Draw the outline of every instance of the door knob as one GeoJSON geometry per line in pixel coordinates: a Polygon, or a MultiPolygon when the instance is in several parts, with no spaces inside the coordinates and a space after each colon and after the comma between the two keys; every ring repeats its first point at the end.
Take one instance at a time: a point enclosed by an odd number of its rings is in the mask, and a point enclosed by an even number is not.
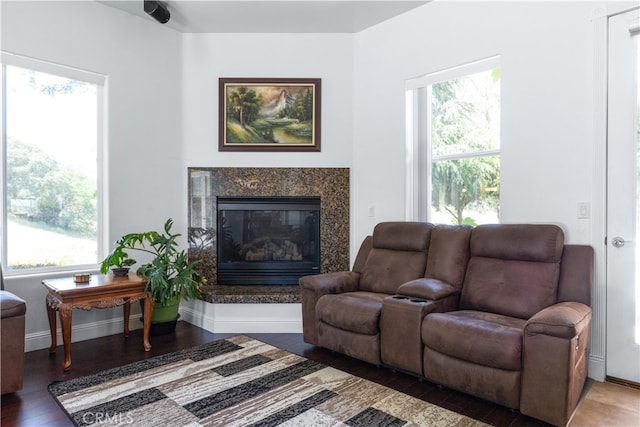
{"type": "Polygon", "coordinates": [[[625,241],[625,239],[621,237],[614,237],[611,242],[614,247],[619,248],[623,247],[626,244],[624,243],[629,243],[632,241],[625,241]]]}

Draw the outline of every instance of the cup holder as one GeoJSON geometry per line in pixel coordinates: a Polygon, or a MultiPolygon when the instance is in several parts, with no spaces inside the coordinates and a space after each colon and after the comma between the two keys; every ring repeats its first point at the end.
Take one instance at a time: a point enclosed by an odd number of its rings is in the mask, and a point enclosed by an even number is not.
{"type": "Polygon", "coordinates": [[[394,295],[390,298],[400,301],[405,301],[409,302],[423,305],[428,303],[429,301],[421,299],[418,299],[406,296],[400,295],[394,295]]]}

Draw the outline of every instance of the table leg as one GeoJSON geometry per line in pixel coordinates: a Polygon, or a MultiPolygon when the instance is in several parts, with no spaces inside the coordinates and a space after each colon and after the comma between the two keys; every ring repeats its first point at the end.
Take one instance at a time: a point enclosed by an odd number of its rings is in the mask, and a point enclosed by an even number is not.
{"type": "Polygon", "coordinates": [[[144,301],[144,323],[143,342],[145,351],[151,351],[151,346],[149,340],[149,333],[151,324],[151,320],[153,312],[153,301],[151,295],[147,295],[144,301]]]}
{"type": "Polygon", "coordinates": [[[130,301],[128,299],[123,306],[124,324],[124,336],[127,337],[129,336],[129,321],[131,305],[130,301]]]}
{"type": "Polygon", "coordinates": [[[46,303],[47,314],[49,323],[51,338],[51,344],[49,350],[50,354],[51,353],[55,352],[57,346],[56,317],[56,310],[50,305],[48,301],[46,303]]]}
{"type": "Polygon", "coordinates": [[[71,363],[71,335],[72,313],[72,305],[63,303],[59,308],[59,315],[61,324],[65,357],[62,366],[65,371],[69,370],[71,363]]]}

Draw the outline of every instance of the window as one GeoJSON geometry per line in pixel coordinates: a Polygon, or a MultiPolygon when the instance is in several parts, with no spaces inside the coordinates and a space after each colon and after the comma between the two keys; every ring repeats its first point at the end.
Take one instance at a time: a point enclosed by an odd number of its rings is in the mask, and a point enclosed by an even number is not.
{"type": "Polygon", "coordinates": [[[498,58],[492,58],[464,66],[407,81],[407,147],[408,151],[407,200],[407,218],[437,223],[474,225],[499,222],[500,154],[500,71],[498,58]]]}
{"type": "Polygon", "coordinates": [[[100,187],[101,107],[104,78],[97,75],[9,54],[2,52],[2,175],[2,264],[7,272],[48,271],[96,265],[101,255],[101,239],[100,214],[102,203],[100,187]]]}

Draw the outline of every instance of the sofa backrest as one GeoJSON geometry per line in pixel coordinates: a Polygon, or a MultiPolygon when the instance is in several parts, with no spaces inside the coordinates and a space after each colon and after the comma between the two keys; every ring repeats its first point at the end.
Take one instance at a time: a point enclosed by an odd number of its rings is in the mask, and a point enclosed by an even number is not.
{"type": "Polygon", "coordinates": [[[528,224],[503,224],[501,225],[481,225],[472,230],[470,242],[470,256],[461,296],[460,309],[481,310],[526,319],[544,308],[556,303],[561,262],[564,245],[564,232],[556,225],[528,224]]]}
{"type": "Polygon", "coordinates": [[[352,270],[357,273],[362,273],[364,269],[365,264],[369,254],[372,248],[373,240],[373,236],[369,235],[364,239],[356,256],[352,270]]]}
{"type": "Polygon", "coordinates": [[[447,283],[461,290],[469,257],[469,245],[472,227],[465,225],[435,225],[431,233],[431,237],[429,245],[429,252],[425,277],[439,280],[447,283]]]}
{"type": "Polygon", "coordinates": [[[562,302],[575,301],[590,306],[592,288],[594,277],[594,250],[591,246],[585,245],[575,245],[571,244],[564,246],[561,265],[557,299],[557,302],[562,302]]]}
{"type": "Polygon", "coordinates": [[[372,237],[370,250],[361,272],[359,289],[365,291],[394,294],[399,286],[408,281],[424,277],[427,261],[429,243],[433,225],[425,222],[383,222],[376,225],[372,237]]]}

